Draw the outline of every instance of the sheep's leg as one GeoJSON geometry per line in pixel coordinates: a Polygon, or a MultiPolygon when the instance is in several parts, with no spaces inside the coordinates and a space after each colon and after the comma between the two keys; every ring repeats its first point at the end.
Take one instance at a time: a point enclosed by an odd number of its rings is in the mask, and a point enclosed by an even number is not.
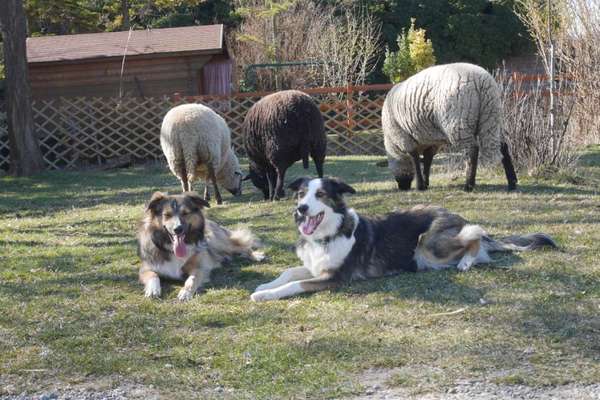
{"type": "Polygon", "coordinates": [[[315,164],[317,172],[317,174],[319,178],[323,178],[323,163],[321,160],[320,162],[316,162],[315,164]]]}
{"type": "Polygon", "coordinates": [[[270,201],[274,201],[275,197],[276,175],[273,171],[266,171],[266,176],[269,188],[269,199],[270,201]]]}
{"type": "Polygon", "coordinates": [[[500,148],[502,156],[502,162],[505,172],[508,184],[508,190],[510,191],[515,190],[518,180],[512,161],[507,143],[502,142],[500,148]]]}
{"type": "Polygon", "coordinates": [[[268,187],[269,195],[268,199],[269,201],[273,201],[274,189],[272,184],[270,172],[269,174],[267,171],[266,175],[268,187]]]}
{"type": "MultiPolygon", "coordinates": [[[[220,192],[218,188],[217,181],[214,169],[213,167],[209,165],[208,170],[209,178],[212,183],[214,188],[216,201],[218,205],[222,205],[222,200],[220,192]]],[[[207,184],[208,186],[208,181],[207,184]]]]}
{"type": "Polygon", "coordinates": [[[204,195],[204,200],[206,201],[210,201],[210,193],[208,180],[205,184],[204,195]]]}
{"type": "Polygon", "coordinates": [[[415,152],[410,153],[412,157],[414,166],[416,179],[417,189],[420,190],[425,190],[426,188],[423,176],[421,171],[420,160],[418,151],[413,151],[415,152]]]}
{"type": "Polygon", "coordinates": [[[469,157],[467,160],[467,175],[464,190],[468,192],[472,191],[475,185],[476,179],[476,174],[478,162],[479,147],[475,142],[471,147],[469,153],[469,157]]]}
{"type": "Polygon", "coordinates": [[[181,183],[183,192],[187,192],[191,190],[190,183],[188,177],[187,171],[185,167],[185,165],[181,165],[180,178],[181,183]]]}
{"type": "Polygon", "coordinates": [[[190,191],[189,186],[188,180],[187,177],[182,177],[180,180],[182,188],[182,191],[185,192],[190,191]]]}
{"type": "Polygon", "coordinates": [[[317,174],[319,178],[323,178],[323,168],[324,158],[317,158],[313,156],[313,161],[314,161],[317,172],[317,174]]]}
{"type": "Polygon", "coordinates": [[[423,153],[423,171],[425,188],[427,189],[429,187],[429,183],[430,171],[433,158],[436,153],[435,148],[436,147],[430,147],[426,149],[425,149],[423,153]]]}
{"type": "Polygon", "coordinates": [[[279,200],[284,197],[285,197],[285,193],[283,189],[284,183],[285,170],[278,168],[276,172],[277,175],[275,188],[274,191],[274,200],[279,200]]]}

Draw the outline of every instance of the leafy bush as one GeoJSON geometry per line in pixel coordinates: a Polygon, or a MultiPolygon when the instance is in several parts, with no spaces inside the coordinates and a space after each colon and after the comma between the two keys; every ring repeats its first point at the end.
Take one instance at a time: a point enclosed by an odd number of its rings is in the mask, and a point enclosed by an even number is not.
{"type": "Polygon", "coordinates": [[[383,71],[393,83],[397,83],[422,70],[430,66],[435,64],[436,60],[431,40],[427,39],[425,29],[415,29],[415,20],[413,17],[408,32],[404,29],[397,39],[397,43],[399,48],[398,52],[391,52],[388,47],[386,51],[383,67],[383,71]]]}

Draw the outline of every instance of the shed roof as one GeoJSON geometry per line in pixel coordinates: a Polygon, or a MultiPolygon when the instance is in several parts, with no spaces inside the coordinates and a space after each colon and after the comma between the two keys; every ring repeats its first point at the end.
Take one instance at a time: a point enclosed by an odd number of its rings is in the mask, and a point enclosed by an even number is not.
{"type": "Polygon", "coordinates": [[[80,34],[36,37],[27,38],[27,55],[29,63],[72,61],[118,57],[123,57],[126,49],[127,56],[134,56],[175,53],[216,54],[223,52],[223,25],[211,25],[155,29],[131,31],[131,36],[128,43],[129,31],[80,34]]]}

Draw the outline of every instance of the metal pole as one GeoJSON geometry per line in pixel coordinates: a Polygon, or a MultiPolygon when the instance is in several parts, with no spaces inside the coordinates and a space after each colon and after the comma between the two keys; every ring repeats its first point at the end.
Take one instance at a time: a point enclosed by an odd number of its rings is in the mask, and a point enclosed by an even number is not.
{"type": "MultiPolygon", "coordinates": [[[[277,15],[273,11],[272,18],[272,30],[273,28],[272,42],[274,53],[274,58],[275,64],[279,62],[278,52],[277,33],[277,26],[276,21],[277,15]]],[[[280,90],[280,85],[278,71],[277,69],[274,70],[275,74],[275,84],[276,90],[280,90]]]]}

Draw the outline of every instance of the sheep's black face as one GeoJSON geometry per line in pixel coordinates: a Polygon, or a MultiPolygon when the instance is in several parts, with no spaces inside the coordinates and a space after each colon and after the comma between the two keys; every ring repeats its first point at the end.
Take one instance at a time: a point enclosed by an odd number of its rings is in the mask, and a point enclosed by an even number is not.
{"type": "Polygon", "coordinates": [[[248,175],[245,179],[250,179],[255,187],[256,187],[263,192],[264,198],[265,200],[269,199],[269,188],[268,181],[266,177],[266,173],[258,172],[256,170],[251,168],[248,175]]]}

